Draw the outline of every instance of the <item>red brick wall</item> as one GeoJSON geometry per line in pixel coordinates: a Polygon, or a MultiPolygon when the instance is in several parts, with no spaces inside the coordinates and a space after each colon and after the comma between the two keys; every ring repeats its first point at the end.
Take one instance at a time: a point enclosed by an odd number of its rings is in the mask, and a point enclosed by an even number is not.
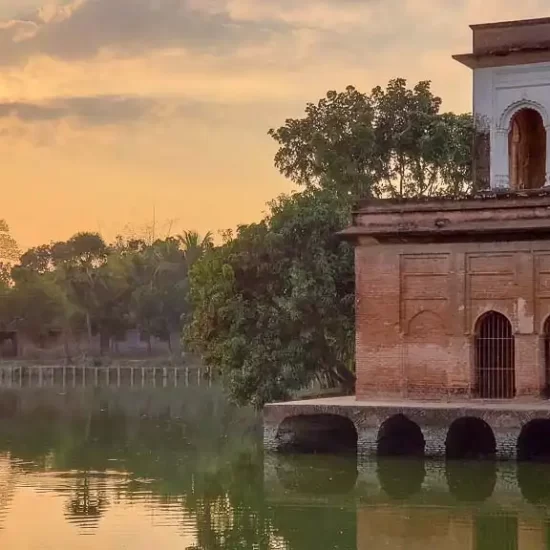
{"type": "Polygon", "coordinates": [[[473,339],[477,319],[485,312],[495,310],[507,316],[512,324],[515,336],[515,363],[517,396],[538,396],[542,390],[545,376],[541,340],[542,325],[550,312],[550,243],[542,241],[497,243],[381,244],[365,239],[356,246],[357,305],[356,334],[357,398],[449,398],[470,395],[474,384],[473,339]]]}

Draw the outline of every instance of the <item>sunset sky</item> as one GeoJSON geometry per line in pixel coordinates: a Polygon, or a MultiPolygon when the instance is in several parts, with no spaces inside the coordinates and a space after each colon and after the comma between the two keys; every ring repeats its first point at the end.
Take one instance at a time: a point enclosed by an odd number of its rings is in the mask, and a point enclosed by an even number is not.
{"type": "Polygon", "coordinates": [[[217,230],[259,219],[269,199],[292,188],[273,167],[275,145],[266,131],[291,116],[300,116],[307,101],[316,101],[329,89],[342,89],[350,83],[365,91],[398,75],[412,81],[432,79],[434,91],[443,97],[445,110],[464,111],[471,109],[471,76],[468,70],[451,59],[451,55],[471,50],[470,23],[550,15],[547,0],[250,0],[0,0],[0,153],[3,188],[0,216],[6,218],[22,248],[71,236],[77,230],[101,231],[110,239],[128,224],[139,226],[151,220],[155,210],[160,233],[170,220],[174,232],[184,229],[217,230]]]}

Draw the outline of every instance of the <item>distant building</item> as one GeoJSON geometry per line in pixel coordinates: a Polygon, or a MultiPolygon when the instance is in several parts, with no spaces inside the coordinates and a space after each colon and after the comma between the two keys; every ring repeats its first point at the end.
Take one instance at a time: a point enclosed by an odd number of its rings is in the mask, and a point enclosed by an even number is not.
{"type": "MultiPolygon", "coordinates": [[[[32,340],[13,330],[0,332],[0,358],[5,359],[15,358],[22,359],[63,359],[68,355],[73,358],[85,355],[98,356],[102,353],[99,333],[93,336],[90,344],[87,334],[81,332],[65,340],[60,330],[52,330],[39,341],[32,340]]],[[[118,339],[113,338],[108,341],[108,349],[103,349],[103,354],[116,357],[133,358],[150,357],[177,356],[181,355],[180,337],[179,333],[170,334],[170,341],[151,336],[150,339],[144,332],[135,328],[126,331],[123,337],[118,339]]]]}

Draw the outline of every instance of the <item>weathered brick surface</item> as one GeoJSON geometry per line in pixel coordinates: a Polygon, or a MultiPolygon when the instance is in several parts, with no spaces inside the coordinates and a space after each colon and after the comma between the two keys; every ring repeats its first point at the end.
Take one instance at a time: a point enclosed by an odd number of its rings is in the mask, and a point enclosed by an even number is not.
{"type": "Polygon", "coordinates": [[[359,399],[393,398],[462,399],[471,395],[475,388],[474,341],[477,320],[485,313],[492,310],[502,313],[512,324],[515,340],[515,376],[517,397],[539,397],[546,382],[542,327],[550,312],[550,236],[538,234],[529,228],[533,220],[539,224],[538,229],[550,228],[549,197],[542,197],[539,204],[531,197],[517,197],[498,202],[479,202],[478,210],[473,209],[474,200],[464,201],[463,217],[460,209],[428,203],[419,204],[416,210],[408,204],[401,213],[392,205],[382,203],[357,214],[354,229],[356,233],[356,345],[357,395],[359,399]],[[502,228],[515,226],[516,240],[501,239],[502,228]],[[466,225],[477,230],[451,237],[453,226],[459,232],[466,225]],[[446,233],[442,234],[437,227],[439,220],[447,220],[446,233]],[[494,227],[494,218],[501,221],[494,227]]]}
{"type": "MultiPolygon", "coordinates": [[[[460,403],[438,404],[427,402],[418,402],[406,401],[390,404],[378,401],[362,402],[340,398],[330,398],[319,400],[273,404],[264,407],[264,446],[270,450],[277,450],[281,443],[278,437],[280,426],[285,419],[300,416],[312,416],[322,414],[330,414],[349,418],[355,428],[358,438],[357,444],[359,455],[367,456],[376,454],[378,438],[382,424],[392,416],[401,415],[420,426],[425,442],[425,456],[434,458],[445,456],[445,445],[449,429],[454,421],[466,417],[473,417],[482,420],[488,424],[495,437],[497,457],[506,460],[516,458],[518,439],[523,427],[535,419],[550,419],[550,407],[540,403],[499,403],[491,404],[478,401],[467,401],[460,403]]],[[[294,433],[295,438],[300,438],[302,434],[294,433]]]]}

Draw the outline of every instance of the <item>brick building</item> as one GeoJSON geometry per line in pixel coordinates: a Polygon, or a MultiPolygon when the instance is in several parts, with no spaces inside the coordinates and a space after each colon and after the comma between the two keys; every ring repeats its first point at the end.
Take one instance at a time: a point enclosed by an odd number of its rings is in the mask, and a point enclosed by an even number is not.
{"type": "Polygon", "coordinates": [[[368,451],[383,446],[395,435],[399,447],[441,456],[460,445],[449,435],[463,430],[477,448],[476,453],[511,457],[525,447],[526,429],[532,438],[550,440],[550,334],[550,156],[547,132],[550,127],[550,18],[473,26],[473,53],[453,57],[473,70],[473,106],[476,131],[473,155],[476,194],[464,199],[370,200],[359,205],[353,216],[353,225],[342,233],[356,246],[356,398],[267,406],[266,411],[266,444],[272,446],[307,430],[306,416],[319,434],[332,423],[330,438],[348,429],[335,418],[348,418],[354,425],[359,446],[368,451]]]}
{"type": "Polygon", "coordinates": [[[355,213],[353,226],[345,232],[356,243],[357,309],[357,398],[384,397],[436,398],[471,397],[502,399],[518,397],[538,397],[547,393],[550,385],[549,361],[550,271],[550,187],[545,187],[550,178],[550,139],[546,140],[550,109],[550,18],[473,26],[473,53],[454,57],[473,69],[474,101],[477,141],[485,141],[485,147],[476,149],[475,181],[485,192],[464,200],[390,201],[366,202],[355,213]]]}

